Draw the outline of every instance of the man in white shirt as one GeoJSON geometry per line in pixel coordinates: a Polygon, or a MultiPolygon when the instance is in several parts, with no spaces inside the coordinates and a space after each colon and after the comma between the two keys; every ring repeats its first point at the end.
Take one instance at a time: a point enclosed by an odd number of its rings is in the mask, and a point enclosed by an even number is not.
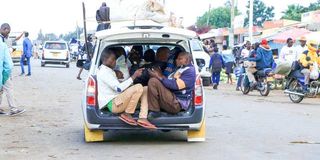
{"type": "Polygon", "coordinates": [[[305,51],[309,50],[308,49],[307,45],[306,44],[307,41],[305,37],[303,37],[305,36],[301,37],[299,41],[300,43],[301,44],[296,47],[297,54],[297,58],[299,59],[301,54],[305,51]]]}
{"type": "Polygon", "coordinates": [[[119,118],[124,122],[130,125],[139,125],[145,128],[152,129],[156,129],[156,127],[147,120],[148,112],[147,92],[147,88],[144,88],[141,84],[131,85],[134,79],[142,75],[142,69],[136,70],[132,76],[126,80],[120,83],[117,76],[115,71],[113,70],[116,65],[116,54],[111,50],[107,50],[102,52],[101,58],[102,64],[97,72],[98,92],[98,103],[100,109],[107,109],[113,113],[120,114],[119,118]],[[134,113],[138,102],[141,97],[141,104],[139,118],[137,122],[133,118],[131,115],[134,113]]]}
{"type": "Polygon", "coordinates": [[[278,74],[288,75],[290,73],[291,67],[293,62],[298,60],[298,55],[296,47],[293,46],[293,40],[292,38],[288,38],[287,41],[287,45],[282,48],[280,54],[279,53],[279,58],[277,62],[277,68],[275,69],[275,73],[278,74]]]}
{"type": "Polygon", "coordinates": [[[242,49],[241,53],[241,57],[244,58],[248,58],[250,54],[251,50],[251,42],[249,41],[247,41],[245,46],[246,47],[242,49]]]}
{"type": "Polygon", "coordinates": [[[287,45],[282,48],[280,53],[279,56],[279,61],[282,62],[289,62],[291,65],[293,61],[298,60],[297,54],[297,50],[296,49],[293,45],[293,43],[294,43],[292,38],[288,38],[287,41],[287,45]]]}

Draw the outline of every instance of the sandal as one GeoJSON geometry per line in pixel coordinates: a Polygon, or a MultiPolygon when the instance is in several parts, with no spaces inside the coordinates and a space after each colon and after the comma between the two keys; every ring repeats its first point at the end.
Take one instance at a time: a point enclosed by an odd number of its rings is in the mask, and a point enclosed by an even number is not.
{"type": "Polygon", "coordinates": [[[0,114],[6,114],[4,110],[2,109],[0,109],[0,114]]]}
{"type": "Polygon", "coordinates": [[[130,125],[136,126],[137,124],[137,123],[133,118],[128,116],[129,115],[123,114],[122,113],[119,117],[119,119],[126,123],[130,125]]]}
{"type": "Polygon", "coordinates": [[[138,125],[144,128],[151,129],[157,129],[157,127],[149,122],[148,120],[144,121],[140,119],[139,119],[137,123],[138,125]]]}

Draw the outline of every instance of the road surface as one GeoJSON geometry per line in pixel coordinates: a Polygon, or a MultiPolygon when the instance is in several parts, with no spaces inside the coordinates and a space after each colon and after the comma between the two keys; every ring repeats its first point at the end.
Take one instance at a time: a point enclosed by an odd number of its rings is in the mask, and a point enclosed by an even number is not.
{"type": "MultiPolygon", "coordinates": [[[[186,143],[186,132],[168,132],[168,133],[152,131],[114,132],[106,134],[107,142],[99,143],[85,143],[83,139],[83,119],[80,104],[81,95],[84,82],[76,79],[78,70],[73,62],[70,68],[52,65],[44,68],[40,67],[40,61],[33,60],[32,77],[19,76],[20,70],[19,66],[15,66],[13,75],[14,93],[17,105],[26,109],[27,113],[16,117],[0,116],[0,160],[33,160],[56,159],[72,160],[87,159],[124,159],[151,160],[174,159],[188,159],[192,160],[207,159],[231,160],[238,159],[255,159],[298,160],[305,159],[318,160],[320,156],[320,99],[306,99],[300,104],[294,104],[280,91],[272,91],[268,97],[262,97],[256,92],[246,96],[235,91],[235,86],[222,84],[218,91],[213,91],[210,87],[206,88],[206,100],[207,138],[205,142],[197,143],[186,143]]],[[[2,107],[8,107],[4,97],[2,107]]]]}

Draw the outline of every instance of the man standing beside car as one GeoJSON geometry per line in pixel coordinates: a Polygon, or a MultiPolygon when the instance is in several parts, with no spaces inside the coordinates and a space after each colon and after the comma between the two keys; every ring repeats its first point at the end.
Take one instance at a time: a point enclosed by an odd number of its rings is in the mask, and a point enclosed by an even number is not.
{"type": "Polygon", "coordinates": [[[23,42],[23,53],[20,60],[21,72],[21,76],[25,74],[24,67],[24,62],[25,58],[27,60],[28,70],[28,74],[25,76],[31,76],[31,69],[30,58],[32,55],[32,44],[29,38],[28,39],[29,33],[27,32],[25,32],[25,38],[23,42]]]}
{"type": "Polygon", "coordinates": [[[188,52],[180,52],[176,61],[177,69],[167,78],[158,70],[149,70],[149,75],[154,78],[151,78],[148,83],[148,106],[150,111],[153,111],[149,115],[150,119],[156,118],[160,116],[160,109],[162,109],[169,113],[174,114],[178,113],[182,110],[187,110],[191,102],[192,96],[192,91],[193,93],[196,77],[195,69],[191,62],[191,58],[188,52]]]}
{"type": "MultiPolygon", "coordinates": [[[[13,64],[9,51],[7,44],[5,44],[5,39],[8,38],[9,32],[10,34],[11,29],[10,25],[6,23],[5,23],[1,25],[0,32],[0,82],[0,104],[1,104],[3,92],[7,93],[6,94],[10,110],[10,112],[6,114],[12,116],[16,115],[21,114],[26,111],[23,109],[18,109],[15,107],[13,94],[12,87],[12,83],[11,74],[13,66],[13,64]]],[[[5,114],[4,110],[0,108],[0,114],[5,114]]]]}

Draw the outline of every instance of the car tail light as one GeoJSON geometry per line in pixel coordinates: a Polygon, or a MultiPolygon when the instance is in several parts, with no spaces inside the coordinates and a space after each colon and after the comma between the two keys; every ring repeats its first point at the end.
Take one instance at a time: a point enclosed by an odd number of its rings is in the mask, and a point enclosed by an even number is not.
{"type": "Polygon", "coordinates": [[[195,88],[194,99],[194,105],[202,105],[203,103],[203,94],[202,85],[202,81],[201,77],[198,77],[196,80],[195,88]]]}
{"type": "Polygon", "coordinates": [[[87,91],[86,98],[87,102],[87,106],[93,106],[93,108],[96,104],[96,82],[93,78],[93,77],[90,76],[88,82],[87,91]]]}

